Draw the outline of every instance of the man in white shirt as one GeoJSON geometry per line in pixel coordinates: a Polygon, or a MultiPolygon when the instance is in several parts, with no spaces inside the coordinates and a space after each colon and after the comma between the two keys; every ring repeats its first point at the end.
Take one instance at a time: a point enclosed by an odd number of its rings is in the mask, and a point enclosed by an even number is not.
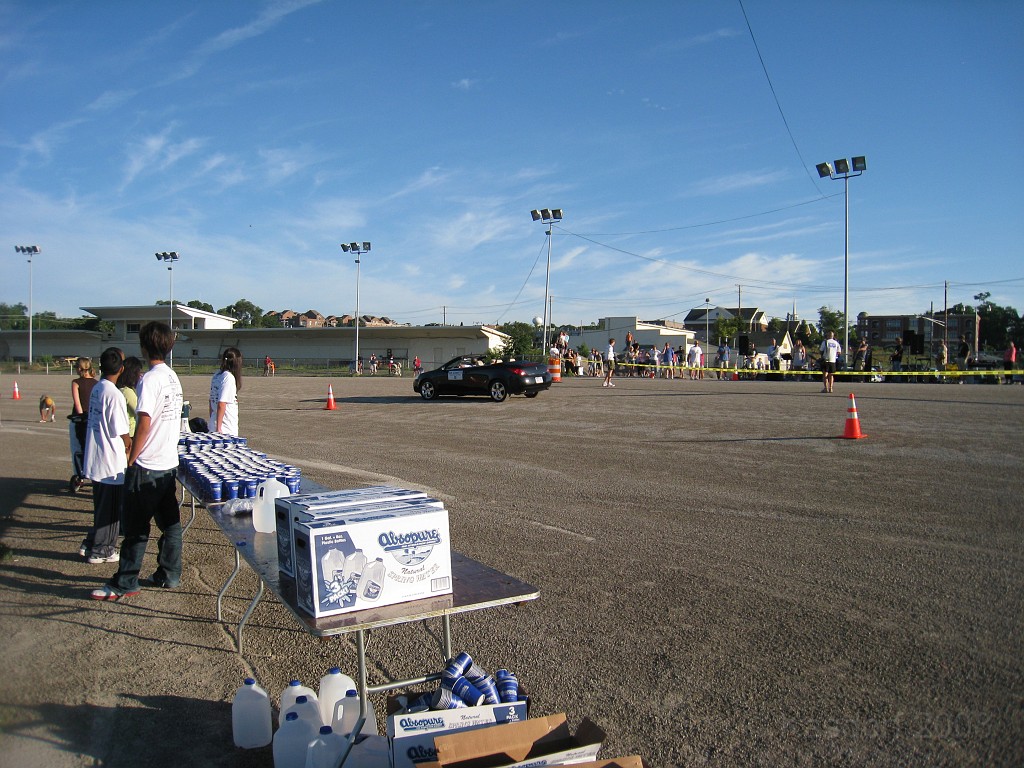
{"type": "Polygon", "coordinates": [[[602,387],[615,387],[611,380],[613,375],[616,362],[615,355],[615,339],[610,337],[606,355],[606,368],[604,381],[602,387]]]}
{"type": "Polygon", "coordinates": [[[105,350],[100,357],[101,380],[93,387],[88,404],[88,417],[83,464],[85,477],[92,481],[94,514],[93,525],[79,549],[90,564],[118,562],[117,540],[122,509],[123,489],[127,458],[131,443],[126,400],[115,383],[123,367],[123,356],[120,349],[112,347],[105,350]]]}
{"type": "Polygon", "coordinates": [[[118,571],[107,584],[91,593],[92,599],[114,601],[139,594],[140,574],[153,520],[161,532],[157,550],[157,568],[153,576],[141,582],[148,586],[175,588],[179,585],[181,576],[182,531],[175,478],[178,462],[177,445],[180,434],[183,394],[177,375],[164,361],[174,345],[175,334],[167,325],[159,322],[149,322],[139,330],[140,349],[150,365],[138,386],[137,425],[127,462],[123,523],[123,539],[118,571]]]}
{"type": "Polygon", "coordinates": [[[842,353],[842,348],[840,344],[834,337],[834,331],[828,331],[826,338],[820,345],[823,388],[822,392],[830,394],[833,390],[835,369],[837,360],[842,353]]]}

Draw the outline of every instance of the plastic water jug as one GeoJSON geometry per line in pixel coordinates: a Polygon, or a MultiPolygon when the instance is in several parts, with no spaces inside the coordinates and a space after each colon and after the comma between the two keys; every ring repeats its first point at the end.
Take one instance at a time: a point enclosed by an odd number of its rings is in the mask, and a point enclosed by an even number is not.
{"type": "Polygon", "coordinates": [[[275,498],[291,495],[287,485],[271,477],[258,485],[253,510],[253,524],[256,531],[263,533],[276,533],[275,498]]]}
{"type": "MultiPolygon", "coordinates": [[[[360,698],[357,690],[350,688],[341,704],[342,716],[337,728],[338,732],[347,737],[353,730],[359,718],[360,698]]],[[[373,734],[377,733],[377,725],[375,711],[371,703],[367,702],[364,724],[359,733],[360,735],[373,734]]]]}
{"type": "Polygon", "coordinates": [[[237,689],[232,704],[232,718],[233,738],[235,746],[248,749],[262,747],[271,743],[273,737],[271,707],[268,694],[251,678],[246,678],[243,685],[237,689]]]}
{"type": "Polygon", "coordinates": [[[333,667],[320,679],[318,694],[320,712],[322,720],[325,725],[330,725],[337,731],[341,719],[342,713],[340,705],[347,691],[356,687],[354,680],[341,672],[339,668],[333,667]]]}
{"type": "Polygon", "coordinates": [[[313,727],[314,731],[318,731],[323,724],[320,715],[319,707],[315,698],[310,698],[304,695],[297,696],[295,703],[285,711],[285,718],[289,714],[294,712],[298,714],[299,718],[307,722],[313,727]]]}
{"type": "Polygon", "coordinates": [[[273,741],[273,752],[274,768],[304,768],[308,751],[309,744],[317,737],[317,731],[307,722],[300,719],[297,712],[289,712],[285,720],[275,735],[273,741]]]}
{"type": "Polygon", "coordinates": [[[334,732],[331,726],[325,725],[320,728],[318,737],[309,744],[305,766],[309,768],[336,768],[342,752],[346,748],[347,741],[345,737],[338,733],[334,732]]]}
{"type": "Polygon", "coordinates": [[[317,702],[317,696],[313,690],[305,686],[303,686],[299,680],[292,679],[280,695],[280,705],[278,721],[279,726],[283,724],[287,712],[296,702],[298,696],[304,695],[311,700],[317,702]]]}

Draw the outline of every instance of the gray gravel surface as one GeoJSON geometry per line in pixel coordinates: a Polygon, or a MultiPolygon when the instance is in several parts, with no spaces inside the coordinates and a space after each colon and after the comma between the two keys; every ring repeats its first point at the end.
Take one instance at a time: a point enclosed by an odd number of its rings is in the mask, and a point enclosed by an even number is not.
{"type": "MultiPolygon", "coordinates": [[[[602,756],[641,753],[651,766],[738,765],[1019,765],[1024,763],[1024,655],[1022,651],[1024,386],[842,383],[828,396],[815,383],[619,380],[613,390],[594,379],[566,379],[535,399],[420,401],[407,378],[326,379],[249,377],[240,394],[242,431],[253,446],[301,466],[307,476],[330,488],[385,481],[423,488],[447,501],[454,548],[539,587],[539,601],[454,618],[454,641],[488,669],[513,668],[532,692],[532,715],[566,712],[571,724],[590,716],[609,733],[602,756]],[[850,392],[855,392],[864,440],[842,440],[850,392]],[[331,382],[339,409],[322,410],[331,382]]],[[[184,582],[179,591],[150,590],[116,605],[86,599],[114,568],[85,564],[76,553],[92,514],[89,494],[70,495],[66,423],[38,424],[38,395],[49,391],[66,410],[67,377],[17,376],[23,400],[11,401],[12,376],[0,379],[0,538],[14,553],[0,565],[0,624],[6,671],[0,678],[0,766],[271,766],[270,749],[243,752],[230,745],[230,697],[249,673],[276,694],[292,676],[312,683],[334,664],[355,675],[354,640],[311,638],[273,598],[262,601],[246,630],[244,659],[234,651],[234,627],[215,620],[215,593],[232,568],[231,547],[203,511],[186,535],[184,582]]],[[[417,625],[378,630],[371,635],[372,677],[407,676],[438,665],[434,640],[417,625]]],[[[245,571],[228,592],[226,616],[238,619],[256,585],[245,571]]],[[[205,409],[208,378],[185,376],[182,385],[198,413],[205,409]]]]}

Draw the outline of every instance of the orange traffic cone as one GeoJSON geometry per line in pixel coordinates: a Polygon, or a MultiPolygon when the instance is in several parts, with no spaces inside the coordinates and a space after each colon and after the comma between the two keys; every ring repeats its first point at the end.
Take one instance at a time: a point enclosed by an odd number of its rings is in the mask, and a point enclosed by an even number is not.
{"type": "Polygon", "coordinates": [[[327,401],[326,405],[324,410],[336,410],[337,408],[334,397],[332,385],[329,385],[327,401]]]}
{"type": "Polygon", "coordinates": [[[850,392],[848,411],[843,439],[858,439],[867,437],[867,435],[861,433],[859,419],[854,394],[850,392]]]}
{"type": "Polygon", "coordinates": [[[21,398],[17,382],[14,382],[12,400],[20,400],[21,398]]]}

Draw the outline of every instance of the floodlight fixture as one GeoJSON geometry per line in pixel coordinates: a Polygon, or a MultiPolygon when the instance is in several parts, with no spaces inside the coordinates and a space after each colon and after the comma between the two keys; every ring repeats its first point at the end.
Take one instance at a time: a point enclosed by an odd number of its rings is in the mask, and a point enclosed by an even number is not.
{"type": "Polygon", "coordinates": [[[27,261],[29,265],[29,296],[28,317],[29,323],[28,346],[28,352],[27,359],[30,367],[33,361],[33,256],[37,255],[41,253],[41,249],[36,245],[24,246],[16,245],[15,248],[16,253],[24,254],[28,256],[27,261]]]}
{"type": "Polygon", "coordinates": [[[552,230],[554,221],[561,221],[563,217],[563,212],[561,208],[549,209],[532,209],[531,214],[533,221],[543,221],[547,226],[546,234],[548,240],[544,306],[543,327],[543,353],[547,355],[548,345],[548,329],[551,322],[550,313],[550,275],[552,244],[552,230]]]}
{"type": "Polygon", "coordinates": [[[355,374],[359,374],[359,335],[360,313],[360,275],[361,255],[371,250],[371,242],[367,241],[360,242],[343,243],[339,245],[345,253],[351,253],[355,255],[355,262],[357,271],[356,278],[356,288],[355,329],[353,369],[355,374]]]}
{"type": "Polygon", "coordinates": [[[815,165],[820,177],[844,181],[845,217],[845,245],[844,268],[844,334],[843,353],[845,358],[849,360],[849,212],[849,205],[848,182],[850,178],[855,178],[863,173],[866,169],[866,156],[854,156],[851,161],[841,158],[834,161],[834,168],[827,163],[822,163],[815,165]]]}
{"type": "MultiPolygon", "coordinates": [[[[174,303],[173,300],[173,264],[180,259],[178,252],[172,251],[170,252],[156,252],[155,256],[158,262],[163,262],[168,264],[167,268],[169,275],[169,327],[173,330],[174,303]]],[[[173,349],[168,352],[167,364],[173,368],[173,349]]]]}

